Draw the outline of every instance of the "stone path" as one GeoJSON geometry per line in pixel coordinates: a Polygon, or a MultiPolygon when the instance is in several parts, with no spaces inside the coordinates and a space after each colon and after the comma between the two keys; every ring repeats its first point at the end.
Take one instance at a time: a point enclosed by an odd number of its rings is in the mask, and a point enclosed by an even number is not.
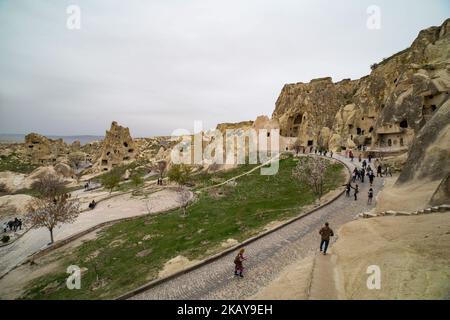
{"type": "MultiPolygon", "coordinates": [[[[248,259],[244,264],[246,268],[244,279],[233,276],[233,270],[234,266],[233,262],[235,253],[229,254],[211,263],[172,279],[135,296],[131,299],[178,299],[182,300],[203,299],[222,299],[229,300],[250,298],[274,279],[287,266],[302,258],[314,253],[318,249],[320,238],[318,231],[327,220],[336,232],[340,226],[354,219],[358,213],[369,210],[375,206],[375,202],[371,205],[367,205],[367,194],[369,187],[368,179],[365,179],[365,184],[359,183],[360,187],[359,199],[356,201],[343,195],[334,202],[303,218],[291,224],[252,243],[246,247],[246,255],[248,259]]],[[[375,178],[374,187],[375,199],[383,184],[383,179],[375,178]]],[[[342,157],[334,156],[346,163],[352,171],[355,164],[359,164],[357,160],[353,163],[342,157]]]]}

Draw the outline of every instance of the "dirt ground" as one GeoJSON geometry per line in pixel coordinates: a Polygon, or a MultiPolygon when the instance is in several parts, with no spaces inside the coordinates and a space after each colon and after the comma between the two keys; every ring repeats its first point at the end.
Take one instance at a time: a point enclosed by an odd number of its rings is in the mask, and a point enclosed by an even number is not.
{"type": "Polygon", "coordinates": [[[310,256],[286,267],[278,277],[268,286],[249,299],[251,300],[308,300],[314,265],[314,256],[310,256]]]}
{"type": "Polygon", "coordinates": [[[406,217],[384,217],[358,220],[344,225],[339,232],[339,239],[332,250],[337,257],[337,267],[344,291],[346,299],[445,299],[450,297],[450,212],[406,217]],[[381,273],[381,290],[369,290],[366,283],[368,277],[367,268],[372,265],[380,266],[381,273]]]}
{"type": "Polygon", "coordinates": [[[377,213],[388,210],[401,211],[414,211],[423,209],[429,207],[428,204],[433,194],[439,185],[440,181],[425,181],[427,180],[417,181],[400,186],[393,185],[398,177],[394,176],[393,178],[386,178],[384,189],[379,195],[377,201],[377,206],[375,210],[377,213]]]}

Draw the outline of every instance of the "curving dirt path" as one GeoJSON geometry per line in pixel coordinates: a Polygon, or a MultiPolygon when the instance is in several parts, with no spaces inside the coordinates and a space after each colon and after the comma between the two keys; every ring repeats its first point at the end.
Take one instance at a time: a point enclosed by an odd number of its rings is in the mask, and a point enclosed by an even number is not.
{"type": "MultiPolygon", "coordinates": [[[[94,210],[86,211],[81,213],[74,223],[70,224],[65,224],[54,230],[54,240],[56,241],[64,239],[102,223],[119,219],[166,211],[178,207],[178,192],[173,189],[164,189],[151,194],[147,197],[134,197],[129,193],[117,195],[110,199],[99,202],[94,210]]],[[[4,275],[10,270],[27,259],[27,257],[36,252],[47,247],[49,240],[49,234],[48,230],[44,228],[32,229],[25,234],[10,245],[0,248],[0,275],[4,275]]],[[[93,198],[98,199],[105,196],[106,192],[97,192],[84,198],[81,202],[87,205],[93,198]]]]}
{"type": "MultiPolygon", "coordinates": [[[[182,300],[203,299],[222,299],[229,300],[250,298],[264,288],[286,268],[300,259],[305,258],[317,251],[319,240],[318,230],[327,220],[335,231],[342,225],[354,219],[358,213],[371,210],[375,205],[375,200],[372,205],[367,205],[367,194],[369,187],[368,179],[365,179],[365,183],[358,183],[360,187],[359,199],[356,201],[343,195],[328,205],[307,216],[249,244],[246,248],[246,255],[248,259],[244,264],[246,268],[245,277],[241,279],[233,275],[233,262],[235,253],[231,253],[199,268],[169,280],[134,296],[130,299],[142,300],[149,299],[178,299],[182,300]]],[[[354,166],[359,164],[357,160],[352,163],[348,159],[338,156],[334,156],[353,170],[354,166]]],[[[383,179],[376,178],[373,185],[375,196],[383,186],[383,179]]]]}

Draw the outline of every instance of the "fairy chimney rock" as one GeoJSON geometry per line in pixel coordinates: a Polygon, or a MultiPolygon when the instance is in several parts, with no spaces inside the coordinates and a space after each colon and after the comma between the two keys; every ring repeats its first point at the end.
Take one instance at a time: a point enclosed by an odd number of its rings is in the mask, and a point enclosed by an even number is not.
{"type": "Polygon", "coordinates": [[[129,128],[125,128],[119,125],[114,121],[111,126],[110,130],[106,132],[100,157],[96,166],[102,171],[110,171],[113,167],[136,160],[137,151],[135,144],[130,134],[129,128]]]}

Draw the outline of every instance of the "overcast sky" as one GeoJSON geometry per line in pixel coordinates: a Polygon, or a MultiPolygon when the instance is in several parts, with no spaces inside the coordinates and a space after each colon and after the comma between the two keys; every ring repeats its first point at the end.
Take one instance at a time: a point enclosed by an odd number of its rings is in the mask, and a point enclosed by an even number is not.
{"type": "Polygon", "coordinates": [[[158,1],[118,0],[27,0],[0,0],[0,133],[23,133],[34,132],[59,135],[103,134],[113,120],[131,128],[132,136],[170,135],[178,127],[192,130],[194,120],[202,120],[208,129],[220,122],[234,122],[253,119],[262,114],[271,115],[280,91],[285,83],[306,82],[314,78],[331,76],[335,82],[347,77],[354,79],[368,74],[370,65],[409,46],[421,29],[440,24],[450,16],[450,2],[446,0],[329,1],[271,0],[162,0],[158,1]],[[78,5],[81,10],[81,29],[71,31],[67,26],[67,5],[78,5]],[[381,29],[375,30],[367,28],[367,7],[377,5],[381,10],[381,29]]]}

